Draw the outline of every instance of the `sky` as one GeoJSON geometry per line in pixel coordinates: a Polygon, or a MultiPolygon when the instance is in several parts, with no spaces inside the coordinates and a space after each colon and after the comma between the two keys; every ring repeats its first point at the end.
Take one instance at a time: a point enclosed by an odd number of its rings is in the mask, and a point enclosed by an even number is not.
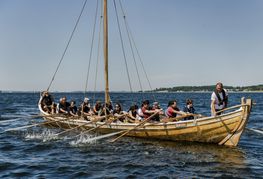
{"type": "MultiPolygon", "coordinates": [[[[263,0],[121,0],[126,19],[153,89],[162,87],[214,85],[220,80],[224,85],[241,86],[263,84],[263,0]]],[[[47,89],[68,41],[85,0],[0,0],[0,90],[13,91],[41,91],[47,89]]],[[[50,89],[52,91],[84,91],[88,69],[96,5],[97,0],[88,0],[85,8],[72,40],[50,89]]],[[[130,91],[123,53],[114,9],[113,0],[109,0],[109,79],[111,91],[130,91]]],[[[99,40],[99,16],[96,22],[96,30],[91,58],[88,85],[87,89],[91,91],[95,90],[99,91],[104,89],[103,62],[103,54],[97,55],[99,40]],[[97,80],[95,82],[97,58],[99,59],[97,80]]],[[[124,44],[125,55],[133,91],[141,90],[129,42],[119,4],[119,0],[116,1],[124,44]]],[[[135,54],[143,90],[149,90],[150,88],[137,55],[135,54]]]]}

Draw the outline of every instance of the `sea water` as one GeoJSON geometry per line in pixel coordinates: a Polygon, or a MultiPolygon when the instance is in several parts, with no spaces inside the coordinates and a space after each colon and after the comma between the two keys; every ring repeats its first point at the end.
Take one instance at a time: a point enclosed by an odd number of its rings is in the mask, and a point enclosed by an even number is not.
{"type": "MultiPolygon", "coordinates": [[[[261,178],[263,175],[263,135],[259,132],[263,132],[263,93],[229,93],[229,106],[240,104],[240,97],[250,97],[257,103],[253,107],[251,115],[247,125],[248,130],[245,130],[237,147],[233,147],[219,146],[215,144],[210,144],[187,142],[177,142],[161,141],[141,139],[124,137],[113,143],[109,143],[109,138],[100,137],[100,134],[93,133],[84,135],[79,137],[73,137],[79,134],[78,131],[70,131],[69,133],[54,139],[55,134],[61,132],[61,130],[52,128],[36,127],[16,131],[2,132],[10,128],[28,125],[38,122],[42,122],[43,118],[36,118],[32,119],[27,116],[39,114],[37,106],[39,98],[39,93],[0,93],[0,104],[1,116],[0,120],[8,120],[19,119],[5,123],[0,123],[0,178],[118,178],[223,178],[227,177],[242,178],[261,178]]],[[[193,99],[196,112],[206,116],[210,114],[210,93],[148,93],[144,94],[138,93],[114,93],[110,95],[112,101],[121,103],[126,111],[134,102],[140,105],[141,100],[148,99],[152,102],[156,100],[160,103],[161,107],[165,109],[169,100],[176,99],[181,110],[187,98],[193,99]]],[[[60,97],[65,96],[69,99],[75,99],[79,105],[83,97],[83,93],[57,93],[53,94],[57,103],[60,97]]],[[[96,93],[95,98],[103,101],[104,97],[102,93],[96,93]]],[[[93,103],[94,94],[89,92],[88,96],[93,103]]]]}

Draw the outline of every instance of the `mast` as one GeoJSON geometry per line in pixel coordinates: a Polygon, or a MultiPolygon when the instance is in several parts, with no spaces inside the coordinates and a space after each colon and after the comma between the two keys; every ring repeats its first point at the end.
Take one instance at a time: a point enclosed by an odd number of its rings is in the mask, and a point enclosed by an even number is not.
{"type": "Polygon", "coordinates": [[[104,68],[105,84],[105,103],[109,103],[110,102],[109,89],[108,72],[108,24],[107,7],[107,0],[104,0],[104,23],[103,27],[104,35],[103,34],[104,38],[103,37],[104,41],[104,68]]]}

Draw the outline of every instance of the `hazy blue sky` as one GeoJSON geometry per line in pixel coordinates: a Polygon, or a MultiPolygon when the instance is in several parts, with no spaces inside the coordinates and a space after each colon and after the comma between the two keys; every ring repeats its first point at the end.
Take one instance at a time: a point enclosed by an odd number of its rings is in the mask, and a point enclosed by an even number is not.
{"type": "MultiPolygon", "coordinates": [[[[153,87],[170,87],[182,85],[211,85],[221,80],[225,85],[243,86],[263,83],[263,0],[122,0],[127,18],[147,72],[153,87]]],[[[47,88],[71,33],[84,0],[0,0],[0,90],[43,90],[47,88]]],[[[84,13],[68,51],[50,90],[68,91],[75,90],[84,90],[85,81],[87,72],[92,30],[96,0],[88,0],[84,13]]],[[[109,56],[110,90],[129,90],[116,21],[113,6],[113,0],[109,0],[109,7],[110,23],[109,28],[110,48],[109,56]]],[[[127,51],[127,59],[129,63],[133,89],[138,90],[139,86],[127,38],[125,44],[127,51]]],[[[95,68],[98,39],[96,35],[88,89],[93,91],[94,87],[95,68]]],[[[104,86],[102,70],[100,66],[98,80],[98,90],[102,90],[104,86]]],[[[149,89],[144,76],[140,67],[140,70],[144,89],[149,89]]],[[[98,63],[101,67],[103,59],[98,63]]]]}

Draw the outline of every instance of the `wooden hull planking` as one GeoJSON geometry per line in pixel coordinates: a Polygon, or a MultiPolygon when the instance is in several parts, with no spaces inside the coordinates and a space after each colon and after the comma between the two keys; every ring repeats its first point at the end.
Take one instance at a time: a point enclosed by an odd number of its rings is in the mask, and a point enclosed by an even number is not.
{"type": "MultiPolygon", "coordinates": [[[[220,145],[235,146],[238,144],[241,135],[243,131],[248,120],[252,103],[250,98],[246,100],[242,99],[242,103],[240,109],[218,116],[205,117],[193,120],[175,122],[161,123],[146,123],[143,127],[134,129],[125,136],[157,139],[161,140],[182,141],[190,141],[212,143],[216,143],[220,145]]],[[[93,128],[104,123],[105,122],[101,122],[91,123],[82,119],[74,119],[59,117],[49,117],[47,113],[42,110],[40,104],[39,107],[42,114],[46,115],[45,120],[52,121],[56,120],[58,121],[48,125],[53,127],[57,127],[67,129],[82,125],[77,130],[85,130],[93,128]]],[[[138,124],[134,123],[122,123],[119,122],[102,125],[95,130],[100,133],[104,134],[132,129],[138,124]]]]}

